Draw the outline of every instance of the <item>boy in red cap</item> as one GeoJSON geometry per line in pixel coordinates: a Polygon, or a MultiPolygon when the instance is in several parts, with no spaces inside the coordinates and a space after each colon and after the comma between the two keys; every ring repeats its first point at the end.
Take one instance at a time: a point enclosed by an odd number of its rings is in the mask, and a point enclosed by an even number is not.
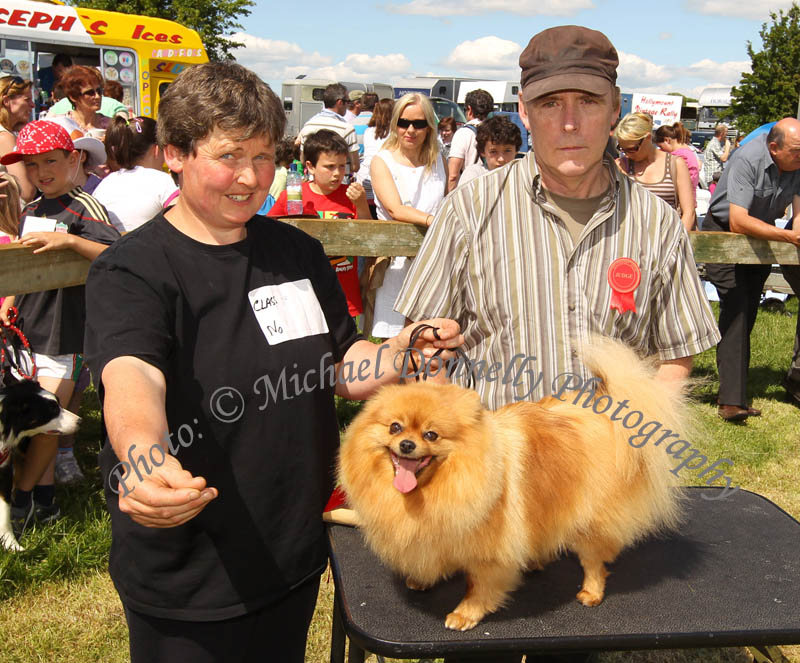
{"type": "MultiPolygon", "coordinates": [[[[3,156],[0,161],[4,166],[23,160],[29,178],[42,194],[25,207],[20,218],[19,242],[34,249],[34,253],[69,248],[91,261],[120,235],[109,222],[105,207],[74,185],[72,178],[81,165],[79,155],[65,129],[54,122],[36,121],[24,126],[18,136],[15,150],[3,156]]],[[[8,324],[8,309],[15,304],[34,353],[36,376],[42,387],[54,393],[65,406],[69,402],[77,375],[81,368],[85,317],[84,285],[7,297],[0,308],[0,323],[8,324]]],[[[16,490],[12,500],[12,521],[17,539],[34,517],[42,523],[59,518],[60,510],[54,502],[53,467],[57,449],[57,436],[37,435],[32,439],[23,468],[15,482],[16,490]]]]}

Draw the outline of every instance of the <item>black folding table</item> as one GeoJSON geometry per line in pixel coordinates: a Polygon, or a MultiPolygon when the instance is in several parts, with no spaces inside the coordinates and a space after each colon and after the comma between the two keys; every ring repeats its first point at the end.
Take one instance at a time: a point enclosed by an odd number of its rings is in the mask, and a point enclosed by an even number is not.
{"type": "Polygon", "coordinates": [[[677,533],[666,538],[652,539],[624,552],[610,568],[604,603],[594,608],[585,607],[574,598],[582,582],[582,570],[575,556],[564,557],[540,571],[528,572],[508,607],[488,616],[471,631],[455,632],[444,628],[444,617],[459,603],[465,592],[464,578],[459,576],[423,592],[408,590],[403,580],[385,567],[366,547],[359,529],[331,524],[328,531],[335,590],[331,663],[344,663],[346,635],[350,641],[349,663],[362,662],[366,651],[396,658],[519,652],[565,653],[578,651],[800,644],[800,523],[763,496],[741,490],[720,500],[703,499],[720,496],[720,488],[687,488],[686,520],[677,533]]]}

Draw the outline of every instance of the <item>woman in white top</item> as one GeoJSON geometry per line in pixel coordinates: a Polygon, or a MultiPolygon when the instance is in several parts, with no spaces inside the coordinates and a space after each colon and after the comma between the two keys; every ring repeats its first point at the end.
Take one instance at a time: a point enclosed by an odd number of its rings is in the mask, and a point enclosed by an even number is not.
{"type": "Polygon", "coordinates": [[[363,185],[367,195],[367,201],[371,211],[375,214],[374,194],[371,183],[370,174],[371,163],[374,156],[380,150],[387,139],[389,134],[394,103],[393,99],[385,98],[378,101],[375,106],[363,138],[364,151],[360,168],[356,176],[358,182],[363,185]]]}
{"type": "MultiPolygon", "coordinates": [[[[428,98],[418,94],[407,94],[395,103],[391,120],[389,136],[381,149],[372,160],[370,174],[376,202],[378,218],[406,222],[426,227],[430,225],[438,208],[444,197],[447,179],[445,166],[439,151],[435,114],[428,98]]],[[[376,295],[372,335],[382,339],[394,336],[405,324],[404,316],[394,311],[394,303],[410,265],[410,258],[397,257],[392,259],[376,295]]]]}
{"type": "Polygon", "coordinates": [[[104,178],[94,191],[93,196],[106,207],[113,225],[121,232],[128,232],[142,225],[158,214],[161,209],[176,197],[178,189],[170,175],[163,171],[164,155],[156,140],[156,121],[146,117],[136,117],[130,120],[117,116],[112,121],[106,133],[105,144],[109,159],[121,168],[104,178]]]}

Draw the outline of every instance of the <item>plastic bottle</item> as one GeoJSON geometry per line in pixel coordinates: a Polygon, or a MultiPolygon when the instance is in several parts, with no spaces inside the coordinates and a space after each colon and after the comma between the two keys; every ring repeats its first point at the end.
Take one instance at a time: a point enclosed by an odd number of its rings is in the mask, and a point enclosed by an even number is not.
{"type": "Polygon", "coordinates": [[[287,215],[299,215],[303,213],[302,186],[302,174],[296,169],[296,165],[293,163],[287,174],[286,188],[287,194],[287,215]]]}

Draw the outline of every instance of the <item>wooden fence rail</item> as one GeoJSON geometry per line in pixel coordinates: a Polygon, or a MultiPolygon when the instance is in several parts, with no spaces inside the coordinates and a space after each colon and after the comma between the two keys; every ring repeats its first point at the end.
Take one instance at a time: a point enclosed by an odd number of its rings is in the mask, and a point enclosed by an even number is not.
{"type": "MultiPolygon", "coordinates": [[[[390,221],[341,220],[335,223],[317,219],[287,219],[286,221],[320,240],[328,255],[391,256],[412,256],[416,254],[424,235],[423,229],[412,224],[390,221]]],[[[69,250],[60,250],[34,255],[30,248],[0,244],[0,296],[33,292],[85,283],[90,262],[69,250]]],[[[791,244],[757,239],[737,234],[718,232],[691,232],[691,238],[697,262],[759,264],[800,264],[800,250],[791,244]]]]}

